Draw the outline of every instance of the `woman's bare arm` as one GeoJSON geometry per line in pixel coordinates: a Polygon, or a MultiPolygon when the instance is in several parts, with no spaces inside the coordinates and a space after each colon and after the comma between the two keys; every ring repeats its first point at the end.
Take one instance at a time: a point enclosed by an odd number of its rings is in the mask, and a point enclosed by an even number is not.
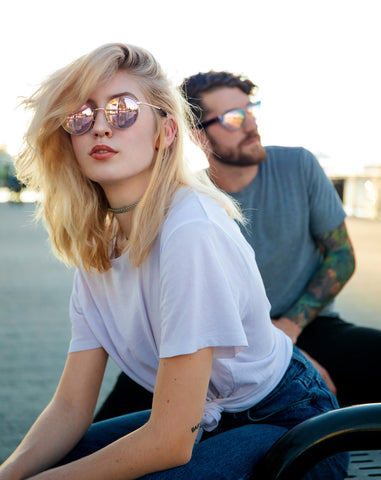
{"type": "Polygon", "coordinates": [[[213,348],[206,348],[192,354],[163,359],[160,362],[154,395],[152,413],[148,422],[139,429],[113,443],[93,454],[71,463],[45,472],[36,476],[32,480],[73,480],[90,479],[125,480],[138,478],[151,472],[172,468],[186,463],[190,460],[194,443],[200,424],[205,402],[213,358],[213,348]]]}

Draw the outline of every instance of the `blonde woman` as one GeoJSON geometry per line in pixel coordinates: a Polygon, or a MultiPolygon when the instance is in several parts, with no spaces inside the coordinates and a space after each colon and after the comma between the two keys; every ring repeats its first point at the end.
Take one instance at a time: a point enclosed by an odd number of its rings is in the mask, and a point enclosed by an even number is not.
{"type": "MultiPolygon", "coordinates": [[[[187,168],[183,148],[186,116],[181,97],[170,85],[154,58],[145,49],[112,43],[99,48],[51,76],[25,104],[35,112],[26,137],[27,144],[16,165],[21,179],[42,194],[40,213],[47,225],[53,247],[60,258],[77,267],[71,301],[72,336],[66,365],[54,397],[11,457],[0,468],[0,479],[175,479],[246,479],[259,459],[288,428],[311,416],[336,407],[335,401],[312,366],[294,349],[288,337],[271,325],[268,303],[252,251],[234,220],[242,220],[236,206],[201,174],[194,174],[187,168]],[[108,355],[135,381],[153,393],[152,409],[91,425],[108,355]]],[[[325,465],[324,478],[343,478],[343,468],[333,461],[325,465]]]]}

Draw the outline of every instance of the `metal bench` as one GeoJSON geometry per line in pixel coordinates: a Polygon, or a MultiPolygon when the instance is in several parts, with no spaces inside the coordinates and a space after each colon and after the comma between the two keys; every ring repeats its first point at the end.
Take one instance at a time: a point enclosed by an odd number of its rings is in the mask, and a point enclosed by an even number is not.
{"type": "Polygon", "coordinates": [[[347,479],[359,479],[359,480],[375,478],[381,478],[381,451],[363,451],[361,452],[351,452],[351,461],[349,466],[348,471],[347,479]]]}
{"type": "Polygon", "coordinates": [[[351,406],[328,412],[307,420],[292,429],[280,438],[269,451],[255,470],[250,480],[301,480],[306,473],[315,465],[324,459],[341,452],[351,452],[351,459],[347,479],[381,478],[381,403],[351,406]]]}

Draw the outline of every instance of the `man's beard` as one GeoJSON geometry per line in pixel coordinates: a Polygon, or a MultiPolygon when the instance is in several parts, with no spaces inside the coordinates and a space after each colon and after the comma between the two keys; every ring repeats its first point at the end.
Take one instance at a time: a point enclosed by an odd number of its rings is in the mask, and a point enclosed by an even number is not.
{"type": "Polygon", "coordinates": [[[264,148],[260,143],[256,145],[255,151],[252,153],[246,153],[242,152],[240,146],[246,141],[250,138],[245,139],[236,149],[232,149],[223,151],[219,150],[217,143],[213,139],[209,137],[209,139],[212,149],[213,158],[220,163],[232,166],[243,167],[252,166],[261,164],[266,158],[266,152],[264,148]]]}
{"type": "Polygon", "coordinates": [[[262,159],[254,158],[252,156],[246,155],[242,155],[238,158],[234,155],[225,155],[223,156],[217,155],[214,151],[213,158],[220,163],[232,166],[243,167],[258,165],[265,160],[265,155],[262,159]]]}

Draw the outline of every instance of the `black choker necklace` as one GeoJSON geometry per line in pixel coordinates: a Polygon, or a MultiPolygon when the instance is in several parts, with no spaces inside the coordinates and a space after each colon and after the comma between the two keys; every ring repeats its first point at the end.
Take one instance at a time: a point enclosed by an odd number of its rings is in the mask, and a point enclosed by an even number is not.
{"type": "Polygon", "coordinates": [[[139,202],[139,200],[129,205],[123,207],[117,208],[108,207],[108,211],[109,211],[115,214],[119,214],[128,212],[132,210],[139,202]]]}

